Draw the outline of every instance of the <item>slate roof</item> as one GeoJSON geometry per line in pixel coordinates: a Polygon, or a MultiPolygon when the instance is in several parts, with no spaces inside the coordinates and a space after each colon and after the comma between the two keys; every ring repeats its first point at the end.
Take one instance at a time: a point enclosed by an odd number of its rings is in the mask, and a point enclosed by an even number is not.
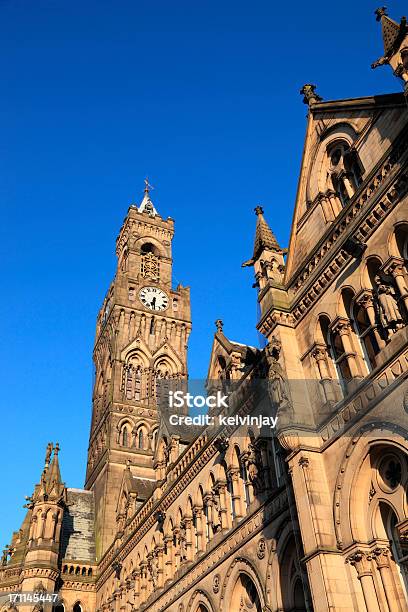
{"type": "Polygon", "coordinates": [[[65,510],[62,524],[61,547],[61,554],[63,559],[70,560],[77,560],[86,561],[91,563],[95,562],[95,529],[94,524],[95,518],[94,497],[93,492],[79,489],[67,488],[67,509],[65,510]]]}

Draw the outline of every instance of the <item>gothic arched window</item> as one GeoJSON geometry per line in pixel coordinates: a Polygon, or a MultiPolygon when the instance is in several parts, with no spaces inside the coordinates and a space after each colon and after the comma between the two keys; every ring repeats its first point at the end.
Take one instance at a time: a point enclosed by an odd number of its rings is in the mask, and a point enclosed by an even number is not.
{"type": "Polygon", "coordinates": [[[141,401],[143,393],[142,385],[143,381],[143,369],[138,356],[133,356],[128,362],[124,364],[123,370],[122,387],[123,392],[126,399],[131,400],[141,401]]]}
{"type": "Polygon", "coordinates": [[[156,396],[157,405],[167,406],[168,404],[169,392],[170,388],[171,368],[170,364],[164,359],[156,363],[154,372],[155,382],[155,387],[154,391],[156,396]]]}
{"type": "Polygon", "coordinates": [[[407,264],[408,256],[408,221],[407,223],[403,223],[397,226],[395,230],[395,240],[398,253],[399,257],[405,259],[407,264]]]}
{"type": "Polygon", "coordinates": [[[350,149],[350,145],[346,141],[340,140],[330,144],[327,150],[328,162],[328,174],[331,182],[331,186],[336,193],[343,207],[346,205],[355,193],[362,181],[363,169],[357,153],[354,149],[350,149]]]}
{"type": "Polygon", "coordinates": [[[127,426],[125,426],[122,428],[121,439],[121,445],[124,447],[128,447],[129,445],[129,434],[127,426]]]}
{"type": "Polygon", "coordinates": [[[144,447],[144,433],[142,428],[140,428],[138,432],[137,438],[138,442],[138,447],[139,449],[143,449],[144,447]]]}

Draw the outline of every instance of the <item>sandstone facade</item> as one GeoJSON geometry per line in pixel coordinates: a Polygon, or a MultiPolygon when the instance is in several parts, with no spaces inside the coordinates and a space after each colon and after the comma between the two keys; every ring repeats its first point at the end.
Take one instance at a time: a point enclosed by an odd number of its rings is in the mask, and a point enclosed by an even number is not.
{"type": "MultiPolygon", "coordinates": [[[[130,206],[117,240],[117,271],[98,316],[94,353],[95,379],[85,490],[69,489],[63,484],[58,463],[58,446],[48,445],[44,469],[27,506],[26,518],[3,555],[0,573],[0,592],[4,595],[18,591],[59,592],[61,599],[56,611],[284,612],[317,611],[403,612],[408,606],[408,114],[406,93],[324,102],[310,83],[301,89],[309,113],[289,248],[281,248],[258,205],[253,254],[243,265],[253,267],[260,311],[258,329],[266,339],[266,348],[253,348],[227,338],[221,321],[217,321],[208,374],[207,391],[230,390],[228,415],[272,414],[279,419],[274,435],[263,425],[177,426],[168,421],[168,390],[187,386],[187,346],[191,325],[189,288],[171,285],[174,220],[161,218],[151,201],[148,182],[142,204],[130,206]]],[[[374,65],[390,64],[398,78],[408,82],[408,30],[404,20],[397,24],[379,8],[385,54],[374,65]]]]}

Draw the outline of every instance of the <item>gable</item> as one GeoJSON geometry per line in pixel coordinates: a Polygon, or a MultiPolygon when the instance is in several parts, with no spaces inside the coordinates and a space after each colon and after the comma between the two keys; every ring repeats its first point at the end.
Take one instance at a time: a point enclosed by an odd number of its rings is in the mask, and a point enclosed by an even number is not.
{"type": "MultiPolygon", "coordinates": [[[[406,109],[403,96],[398,93],[384,96],[329,102],[320,102],[311,106],[309,114],[294,213],[286,267],[285,283],[289,284],[294,275],[299,271],[313,249],[328,231],[346,203],[339,196],[338,187],[335,182],[337,175],[331,156],[334,149],[338,146],[348,153],[349,157],[353,156],[361,174],[358,183],[350,179],[352,191],[356,192],[373,170],[377,162],[390,147],[393,141],[406,123],[406,109]]],[[[346,193],[345,197],[353,197],[346,193]]]]}

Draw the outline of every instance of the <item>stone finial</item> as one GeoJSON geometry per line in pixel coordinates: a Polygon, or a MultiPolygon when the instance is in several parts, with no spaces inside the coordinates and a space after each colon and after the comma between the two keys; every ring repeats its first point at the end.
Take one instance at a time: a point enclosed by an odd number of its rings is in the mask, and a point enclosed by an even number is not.
{"type": "Polygon", "coordinates": [[[380,7],[375,10],[374,13],[376,15],[376,19],[377,21],[381,21],[381,19],[383,16],[387,16],[387,7],[385,6],[381,7],[380,7]]]}
{"type": "Polygon", "coordinates": [[[46,449],[45,462],[45,467],[47,468],[49,465],[50,460],[53,449],[53,443],[51,442],[50,441],[47,445],[46,449]]]}
{"type": "Polygon", "coordinates": [[[215,322],[216,328],[218,333],[223,331],[223,321],[221,319],[217,319],[215,322]]]}
{"type": "Polygon", "coordinates": [[[300,94],[303,95],[303,102],[309,106],[316,103],[317,102],[321,101],[322,99],[316,92],[316,85],[308,83],[310,84],[304,84],[300,91],[300,94]]]}
{"type": "Polygon", "coordinates": [[[254,208],[254,210],[256,215],[258,216],[263,214],[264,212],[263,208],[261,208],[263,207],[259,205],[254,208]]]}
{"type": "Polygon", "coordinates": [[[57,457],[60,450],[60,447],[58,442],[57,442],[54,448],[54,457],[57,457]]]}

